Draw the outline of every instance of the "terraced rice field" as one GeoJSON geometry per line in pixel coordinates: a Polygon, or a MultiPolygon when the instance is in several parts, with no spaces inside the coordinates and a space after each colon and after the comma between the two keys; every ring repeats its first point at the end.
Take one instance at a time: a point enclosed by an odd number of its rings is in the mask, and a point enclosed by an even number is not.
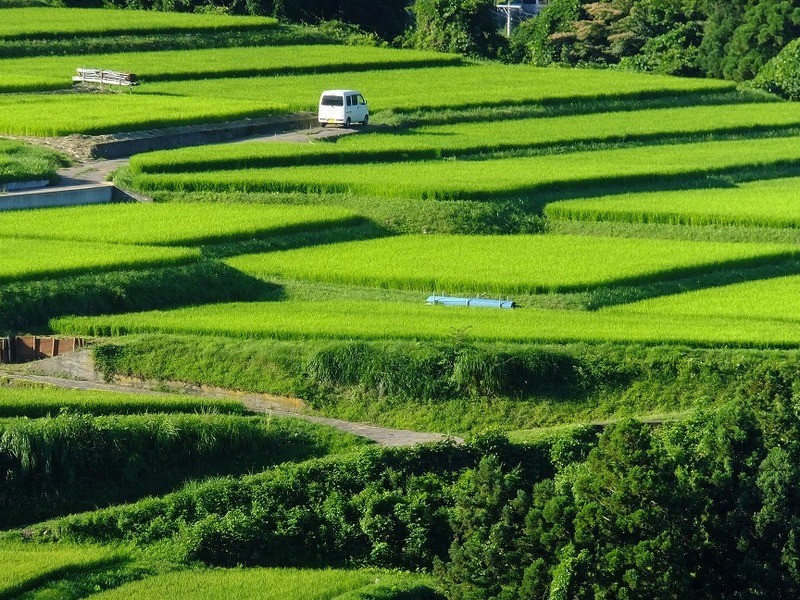
{"type": "Polygon", "coordinates": [[[144,599],[152,598],[180,597],[189,600],[226,600],[233,597],[244,600],[262,599],[267,589],[270,597],[288,600],[330,600],[341,597],[364,598],[388,597],[390,588],[395,594],[404,588],[414,590],[416,577],[395,573],[387,573],[365,570],[361,571],[298,569],[219,569],[212,570],[176,572],[149,578],[122,586],[114,590],[93,596],[99,600],[111,600],[135,597],[144,599]]]}
{"type": "Polygon", "coordinates": [[[555,117],[545,117],[419,127],[394,133],[374,133],[358,136],[345,136],[332,143],[301,144],[291,143],[245,143],[223,146],[205,146],[142,154],[132,158],[131,168],[136,173],[182,172],[250,168],[320,164],[436,159],[445,157],[527,150],[544,150],[579,144],[635,142],[663,142],[673,138],[696,135],[750,133],[800,127],[800,112],[790,103],[772,103],[732,105],[723,112],[716,106],[703,106],[603,113],[602,118],[595,114],[555,117]]]}
{"type": "Polygon", "coordinates": [[[29,586],[35,586],[35,582],[53,577],[73,569],[78,570],[112,560],[115,555],[111,549],[94,546],[75,546],[65,544],[55,548],[49,545],[27,544],[2,540],[0,544],[0,562],[3,566],[0,576],[0,594],[4,597],[15,597],[29,586]]]}
{"type": "Polygon", "coordinates": [[[107,69],[135,73],[140,83],[146,84],[159,81],[209,79],[225,77],[262,77],[313,72],[323,73],[421,67],[452,64],[459,65],[463,59],[459,56],[430,52],[369,47],[359,48],[357,58],[343,51],[339,45],[290,45],[289,46],[226,48],[152,52],[148,53],[136,52],[8,59],[3,61],[3,69],[0,73],[0,93],[65,89],[72,88],[72,76],[78,67],[107,69]]]}
{"type": "Polygon", "coordinates": [[[276,19],[261,17],[237,17],[209,14],[192,14],[152,11],[124,11],[93,9],[44,8],[3,8],[0,23],[0,42],[23,39],[49,39],[69,37],[83,37],[88,34],[111,36],[123,34],[167,32],[199,32],[203,31],[260,29],[277,25],[276,19]]]}
{"type": "Polygon", "coordinates": [[[487,200],[498,197],[529,197],[538,191],[593,188],[628,183],[670,182],[686,176],[700,176],[746,169],[769,167],[800,168],[800,136],[749,140],[721,141],[577,152],[571,154],[501,159],[380,163],[361,165],[355,178],[351,170],[335,165],[319,165],[277,169],[248,169],[178,173],[148,173],[134,176],[135,185],[143,190],[296,191],[309,193],[330,192],[359,194],[371,196],[450,200],[461,199],[487,200]]]}
{"type": "Polygon", "coordinates": [[[28,145],[20,142],[0,139],[0,185],[5,183],[44,180],[51,180],[55,179],[57,169],[65,163],[64,159],[57,154],[41,147],[28,145]]]}
{"type": "Polygon", "coordinates": [[[129,268],[143,268],[186,263],[199,257],[199,251],[194,249],[78,242],[33,240],[21,238],[0,238],[0,282],[8,283],[14,281],[66,276],[75,274],[129,268]]]}
{"type": "Polygon", "coordinates": [[[800,323],[773,320],[717,317],[696,318],[652,316],[619,308],[591,312],[571,310],[547,310],[537,309],[497,310],[427,306],[421,304],[361,301],[312,302],[299,300],[288,302],[229,303],[181,309],[98,317],[69,317],[53,319],[50,324],[54,331],[92,335],[113,336],[137,333],[166,333],[239,337],[292,339],[317,338],[379,340],[395,339],[446,340],[456,336],[474,340],[527,342],[624,342],[688,344],[701,346],[730,345],[735,346],[800,347],[800,323]]]}
{"type": "Polygon", "coordinates": [[[797,248],[789,245],[745,244],[549,235],[515,236],[430,236],[418,235],[337,244],[318,247],[229,258],[228,264],[249,274],[268,279],[272,277],[434,292],[452,292],[476,294],[528,294],[585,290],[593,287],[646,282],[728,267],[782,260],[797,254],[797,248]]]}
{"type": "Polygon", "coordinates": [[[642,314],[651,317],[679,317],[689,319],[716,316],[733,319],[756,320],[770,320],[792,322],[800,322],[800,276],[794,275],[770,279],[757,280],[649,299],[608,310],[642,314]]]}
{"type": "Polygon", "coordinates": [[[315,109],[321,90],[342,87],[355,87],[363,92],[370,103],[372,112],[389,109],[397,111],[419,110],[426,107],[457,108],[560,103],[582,99],[627,97],[642,98],[732,90],[729,83],[595,71],[553,71],[520,66],[494,66],[478,65],[335,73],[283,77],[211,78],[195,81],[170,81],[142,86],[132,94],[51,96],[36,94],[0,96],[0,134],[51,136],[73,133],[96,134],[278,114],[315,109]],[[439,83],[444,80],[451,84],[442,89],[439,83]],[[483,90],[478,98],[474,92],[477,87],[483,90]],[[597,89],[610,90],[598,95],[597,89]]]}
{"type": "Polygon", "coordinates": [[[792,177],[740,183],[731,187],[625,194],[556,202],[548,205],[544,210],[547,217],[554,220],[619,221],[631,223],[661,223],[700,226],[707,225],[733,225],[790,228],[800,227],[800,179],[792,177]]]}
{"type": "Polygon", "coordinates": [[[137,244],[163,246],[176,245],[192,245],[245,239],[359,224],[364,220],[350,211],[336,207],[243,204],[181,203],[132,203],[97,206],[60,208],[0,213],[0,238],[17,236],[31,239],[58,240],[115,244],[137,244]]]}

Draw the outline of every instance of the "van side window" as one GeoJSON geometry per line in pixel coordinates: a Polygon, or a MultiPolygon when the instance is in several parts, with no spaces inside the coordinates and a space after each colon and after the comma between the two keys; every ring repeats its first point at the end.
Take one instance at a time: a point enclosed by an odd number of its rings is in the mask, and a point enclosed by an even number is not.
{"type": "Polygon", "coordinates": [[[347,106],[351,106],[351,97],[349,96],[347,96],[347,106]]]}
{"type": "Polygon", "coordinates": [[[354,95],[350,98],[352,98],[352,103],[354,106],[358,105],[358,99],[357,95],[354,95]]]}
{"type": "Polygon", "coordinates": [[[357,97],[358,99],[358,104],[362,105],[366,105],[366,102],[363,96],[359,94],[357,97]]]}

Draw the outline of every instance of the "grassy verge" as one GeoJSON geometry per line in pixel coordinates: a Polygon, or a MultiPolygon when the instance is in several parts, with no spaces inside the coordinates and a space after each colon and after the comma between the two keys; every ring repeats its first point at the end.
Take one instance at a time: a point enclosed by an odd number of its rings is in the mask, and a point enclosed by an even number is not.
{"type": "Polygon", "coordinates": [[[43,180],[55,182],[57,178],[56,173],[57,169],[67,164],[66,159],[60,155],[43,148],[8,140],[0,139],[0,188],[5,184],[16,182],[43,180]]]}

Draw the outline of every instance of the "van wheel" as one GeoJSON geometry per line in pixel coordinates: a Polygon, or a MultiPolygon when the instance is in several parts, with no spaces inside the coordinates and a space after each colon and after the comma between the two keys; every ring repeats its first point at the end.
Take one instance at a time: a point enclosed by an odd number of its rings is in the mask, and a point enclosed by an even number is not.
{"type": "Polygon", "coordinates": [[[366,115],[363,120],[362,124],[365,128],[368,124],[369,120],[369,115],[366,115]]]}
{"type": "Polygon", "coordinates": [[[345,128],[349,128],[351,125],[351,120],[348,116],[348,118],[346,118],[344,125],[345,128]]]}
{"type": "Polygon", "coordinates": [[[327,124],[326,122],[321,122],[320,125],[323,128],[325,128],[327,124]]]}

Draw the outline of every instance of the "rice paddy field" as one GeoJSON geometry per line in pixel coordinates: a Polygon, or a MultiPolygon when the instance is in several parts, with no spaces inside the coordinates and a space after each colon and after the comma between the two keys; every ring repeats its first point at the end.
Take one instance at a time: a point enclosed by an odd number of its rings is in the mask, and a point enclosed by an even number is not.
{"type": "MultiPolygon", "coordinates": [[[[431,565],[447,558],[455,495],[468,496],[479,481],[447,472],[453,487],[439,487],[433,473],[485,453],[462,443],[383,450],[327,425],[363,434],[363,424],[468,437],[490,430],[597,429],[627,417],[680,420],[691,409],[715,410],[723,400],[790,391],[800,356],[800,114],[799,105],[722,82],[601,69],[554,69],[476,61],[453,55],[382,47],[334,45],[268,18],[100,9],[0,9],[0,41],[22,57],[0,59],[0,135],[26,138],[0,140],[0,182],[53,178],[65,158],[51,150],[76,138],[314,111],[322,89],[359,89],[370,103],[370,125],[354,134],[323,140],[313,128],[295,142],[245,141],[139,154],[114,174],[116,184],[154,201],[0,213],[0,334],[84,336],[97,369],[92,386],[114,381],[130,391],[62,389],[18,377],[41,374],[39,363],[0,366],[0,521],[13,528],[0,536],[0,598],[299,598],[315,600],[442,600],[431,565]],[[76,66],[135,71],[142,84],[132,91],[70,89],[76,66]],[[516,300],[511,310],[426,305],[429,294],[516,300]],[[335,420],[311,424],[281,418],[286,411],[335,420]],[[258,34],[297,31],[297,39],[272,44],[258,34]],[[254,431],[266,431],[281,452],[273,455],[254,431]]],[[[516,461],[534,451],[538,470],[548,470],[555,454],[524,445],[508,450],[516,461]]]]}

